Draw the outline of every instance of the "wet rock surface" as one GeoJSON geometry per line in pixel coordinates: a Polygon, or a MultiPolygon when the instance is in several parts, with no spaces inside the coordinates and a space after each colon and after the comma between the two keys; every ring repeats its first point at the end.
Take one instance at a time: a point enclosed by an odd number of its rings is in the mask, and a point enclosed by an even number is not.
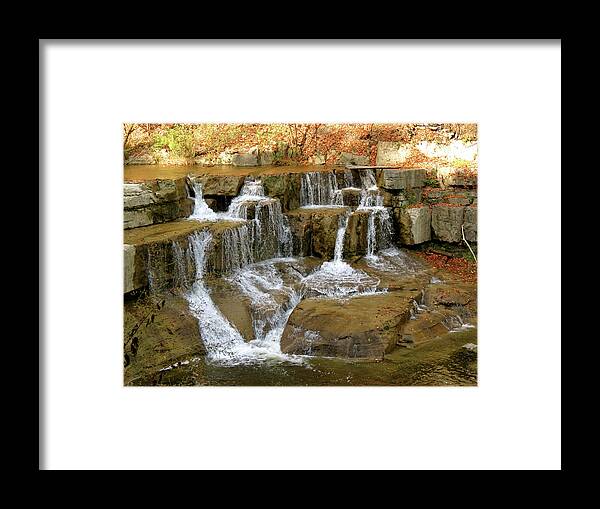
{"type": "Polygon", "coordinates": [[[402,292],[390,292],[382,294],[367,295],[345,299],[310,298],[301,302],[290,316],[281,340],[281,348],[283,352],[296,354],[343,357],[381,358],[393,349],[400,326],[410,318],[411,302],[412,296],[402,292]]]}
{"type": "Polygon", "coordinates": [[[189,361],[191,357],[204,355],[206,352],[200,336],[198,321],[190,313],[188,303],[183,297],[168,293],[149,297],[145,297],[131,301],[125,301],[124,308],[124,381],[126,386],[144,382],[175,363],[182,361],[189,361]]]}

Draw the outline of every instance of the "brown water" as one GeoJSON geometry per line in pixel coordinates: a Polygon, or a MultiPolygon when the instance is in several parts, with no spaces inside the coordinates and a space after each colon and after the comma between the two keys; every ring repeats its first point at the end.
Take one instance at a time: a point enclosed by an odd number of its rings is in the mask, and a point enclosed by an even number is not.
{"type": "Polygon", "coordinates": [[[194,175],[209,174],[214,175],[233,176],[248,176],[271,175],[291,173],[301,173],[332,170],[335,167],[329,166],[300,165],[280,166],[270,166],[238,167],[230,165],[212,166],[190,165],[124,165],[124,180],[128,182],[160,179],[175,179],[184,177],[189,174],[194,175]]]}
{"type": "Polygon", "coordinates": [[[477,328],[471,328],[449,333],[412,348],[397,348],[380,361],[312,357],[307,359],[305,365],[298,365],[276,361],[254,365],[222,366],[206,363],[205,358],[189,359],[189,364],[181,365],[155,375],[151,379],[137,380],[135,385],[208,386],[477,386],[477,353],[462,348],[465,343],[477,343],[477,328]]]}

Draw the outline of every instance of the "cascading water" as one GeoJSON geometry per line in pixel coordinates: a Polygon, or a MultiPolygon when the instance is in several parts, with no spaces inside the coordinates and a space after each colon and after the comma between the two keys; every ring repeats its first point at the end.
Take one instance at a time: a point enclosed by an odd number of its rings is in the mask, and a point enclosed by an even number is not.
{"type": "MultiPolygon", "coordinates": [[[[210,296],[210,292],[204,281],[204,272],[206,264],[206,255],[212,241],[212,236],[208,231],[194,232],[189,238],[190,250],[194,258],[196,270],[196,279],[191,288],[186,294],[191,312],[196,316],[199,322],[200,333],[207,350],[207,361],[225,365],[248,364],[275,358],[292,362],[303,362],[299,357],[282,354],[280,350],[278,332],[274,332],[270,337],[264,336],[258,340],[246,342],[240,333],[222,314],[210,296]]],[[[290,313],[294,306],[291,306],[290,313]]]]}
{"type": "Polygon", "coordinates": [[[313,172],[303,173],[301,179],[300,204],[301,207],[343,206],[343,201],[341,192],[338,188],[336,176],[332,170],[328,172],[313,172]]]}
{"type": "Polygon", "coordinates": [[[392,223],[389,211],[384,205],[384,199],[378,188],[373,170],[368,169],[360,171],[361,183],[361,198],[357,210],[367,210],[370,212],[368,220],[367,239],[367,250],[366,257],[372,260],[377,258],[376,253],[379,249],[383,249],[389,247],[392,233],[392,223]]]}
{"type": "Polygon", "coordinates": [[[202,188],[202,184],[198,182],[193,182],[193,186],[195,195],[194,209],[189,219],[192,219],[204,221],[214,221],[219,220],[220,216],[208,206],[203,197],[202,188]]]}
{"type": "Polygon", "coordinates": [[[239,219],[250,221],[250,214],[253,214],[249,231],[253,257],[256,261],[276,257],[290,257],[292,253],[292,235],[287,219],[283,213],[280,200],[273,198],[265,197],[264,189],[260,180],[246,179],[238,197],[233,199],[227,213],[230,218],[239,219]]]}
{"type": "Polygon", "coordinates": [[[337,233],[333,261],[324,262],[316,271],[305,278],[303,284],[308,294],[313,293],[330,297],[338,298],[345,297],[357,294],[374,293],[379,283],[379,280],[368,275],[362,271],[354,269],[347,263],[343,261],[343,249],[345,233],[348,225],[349,214],[341,216],[337,233]]]}

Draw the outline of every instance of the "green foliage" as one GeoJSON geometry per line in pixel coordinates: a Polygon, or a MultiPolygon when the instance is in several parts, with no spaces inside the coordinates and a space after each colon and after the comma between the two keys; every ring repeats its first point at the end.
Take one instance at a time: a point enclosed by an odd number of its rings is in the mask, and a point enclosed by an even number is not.
{"type": "Polygon", "coordinates": [[[193,156],[194,146],[194,138],[193,133],[186,129],[185,126],[179,125],[154,134],[153,150],[158,151],[165,148],[172,154],[177,156],[188,157],[193,156]]]}

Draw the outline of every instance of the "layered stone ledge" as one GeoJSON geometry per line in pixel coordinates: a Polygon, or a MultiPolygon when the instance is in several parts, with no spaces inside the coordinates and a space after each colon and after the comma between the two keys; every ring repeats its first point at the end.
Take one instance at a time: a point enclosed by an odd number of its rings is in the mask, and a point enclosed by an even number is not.
{"type": "Polygon", "coordinates": [[[189,198],[185,179],[147,181],[142,183],[125,183],[123,187],[124,199],[124,229],[135,228],[172,221],[176,219],[189,216],[193,209],[193,200],[189,198]]]}
{"type": "MultiPolygon", "coordinates": [[[[149,283],[149,271],[151,271],[154,282],[157,288],[165,288],[175,285],[175,261],[173,251],[173,244],[177,242],[184,252],[188,247],[188,237],[195,232],[209,230],[214,238],[212,246],[208,253],[206,272],[221,272],[223,262],[223,251],[222,237],[225,231],[237,229],[245,223],[241,221],[202,222],[193,220],[180,220],[165,223],[132,229],[124,231],[124,293],[148,287],[149,283]]],[[[186,272],[185,276],[188,281],[194,280],[196,267],[189,263],[185,268],[186,272]]]]}

